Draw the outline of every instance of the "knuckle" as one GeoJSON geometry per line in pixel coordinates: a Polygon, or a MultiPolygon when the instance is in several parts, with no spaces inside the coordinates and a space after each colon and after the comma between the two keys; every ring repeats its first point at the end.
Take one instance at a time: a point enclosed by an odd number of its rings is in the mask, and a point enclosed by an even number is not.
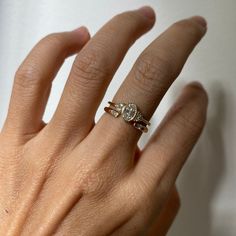
{"type": "Polygon", "coordinates": [[[167,84],[163,82],[167,80],[165,79],[173,76],[173,66],[171,62],[171,60],[165,59],[164,56],[156,55],[158,54],[155,55],[149,52],[144,54],[137,60],[134,71],[134,80],[136,81],[136,85],[142,90],[145,92],[160,92],[166,89],[167,84]]]}
{"type": "Polygon", "coordinates": [[[182,116],[182,121],[188,128],[189,129],[191,130],[193,134],[200,133],[204,126],[204,122],[201,121],[203,120],[193,119],[195,118],[190,118],[186,116],[182,116]]]}
{"type": "Polygon", "coordinates": [[[195,106],[191,104],[192,105],[190,109],[189,107],[189,111],[188,113],[180,112],[179,126],[184,126],[190,130],[193,136],[197,135],[195,134],[200,134],[202,130],[204,127],[206,121],[206,117],[205,112],[204,113],[200,107],[201,106],[195,106]]]}
{"type": "Polygon", "coordinates": [[[76,60],[72,68],[73,79],[72,80],[72,85],[74,84],[75,88],[79,86],[85,88],[96,88],[99,84],[103,82],[103,80],[111,76],[109,70],[106,65],[107,64],[104,58],[100,55],[94,51],[93,52],[85,53],[80,55],[76,60]]]}
{"type": "Polygon", "coordinates": [[[144,198],[143,195],[144,195],[142,191],[145,190],[142,188],[141,190],[139,184],[138,185],[134,185],[134,182],[126,179],[126,178],[117,183],[116,187],[112,189],[112,197],[113,195],[115,199],[119,199],[122,205],[122,208],[126,210],[130,213],[134,215],[140,208],[140,207],[143,203],[144,198]]]}
{"type": "Polygon", "coordinates": [[[47,35],[43,38],[40,41],[37,45],[36,48],[38,48],[38,51],[43,51],[46,53],[47,51],[53,52],[56,56],[58,58],[56,59],[61,61],[61,63],[64,62],[65,58],[75,53],[75,45],[69,36],[69,32],[58,32],[56,33],[52,33],[47,35]]]}
{"type": "MultiPolygon", "coordinates": [[[[30,60],[29,58],[23,62],[16,72],[15,75],[14,81],[16,85],[24,88],[29,87],[40,85],[40,81],[42,81],[45,74],[44,72],[39,69],[40,68],[37,64],[38,60],[40,57],[39,49],[38,51],[36,50],[35,52],[30,54],[30,60]]],[[[58,49],[59,47],[60,49],[63,43],[63,37],[61,33],[53,33],[46,36],[42,39],[40,41],[36,46],[36,48],[46,47],[45,46],[45,45],[49,45],[54,47],[58,49]]]]}
{"type": "Polygon", "coordinates": [[[128,12],[123,12],[118,14],[115,16],[114,17],[115,20],[119,21],[123,21],[127,22],[132,21],[130,22],[135,21],[137,21],[137,14],[135,14],[135,13],[131,11],[126,11],[128,12]]]}
{"type": "Polygon", "coordinates": [[[41,43],[44,43],[52,45],[58,47],[56,46],[60,46],[62,45],[64,40],[63,39],[63,34],[61,33],[53,33],[46,35],[41,41],[41,43]]]}
{"type": "Polygon", "coordinates": [[[139,211],[140,207],[143,203],[143,198],[141,196],[142,194],[135,192],[135,189],[131,188],[130,187],[129,191],[127,190],[123,197],[122,199],[121,197],[121,201],[124,205],[122,206],[130,212],[130,213],[134,215],[139,211]]]}
{"type": "Polygon", "coordinates": [[[41,74],[35,65],[31,64],[27,64],[29,65],[24,65],[20,66],[20,68],[16,71],[14,79],[14,85],[24,89],[28,87],[34,87],[39,85],[39,79],[37,79],[41,77],[41,74]]]}
{"type": "Polygon", "coordinates": [[[79,166],[78,170],[77,168],[75,174],[75,178],[74,178],[77,183],[77,184],[83,191],[83,193],[95,199],[101,199],[105,197],[113,188],[115,183],[118,179],[116,173],[110,168],[109,167],[104,160],[108,158],[109,154],[104,150],[99,150],[96,154],[92,153],[90,154],[93,156],[99,159],[97,161],[93,166],[87,165],[83,165],[83,167],[84,171],[81,171],[81,166],[79,166]]]}
{"type": "Polygon", "coordinates": [[[152,197],[153,195],[151,191],[146,189],[141,188],[141,190],[138,194],[137,192],[136,195],[133,201],[133,204],[131,204],[132,208],[133,215],[138,215],[138,219],[137,220],[141,223],[146,224],[149,220],[151,215],[152,209],[154,204],[153,203],[152,197]]]}
{"type": "Polygon", "coordinates": [[[80,187],[82,187],[84,194],[96,196],[98,198],[99,198],[103,197],[103,193],[106,192],[106,186],[103,173],[96,171],[90,171],[86,176],[83,180],[80,185],[80,187]]]}
{"type": "Polygon", "coordinates": [[[131,189],[131,187],[129,188],[133,191],[131,192],[130,190],[130,199],[132,200],[134,209],[140,209],[141,206],[145,203],[146,203],[150,202],[153,190],[152,186],[149,184],[145,183],[145,181],[139,181],[135,186],[133,185],[131,189]]]}
{"type": "Polygon", "coordinates": [[[177,28],[178,29],[182,30],[189,34],[191,36],[195,38],[198,38],[202,36],[202,30],[198,24],[189,19],[185,19],[185,20],[180,21],[173,24],[173,26],[177,28]]]}

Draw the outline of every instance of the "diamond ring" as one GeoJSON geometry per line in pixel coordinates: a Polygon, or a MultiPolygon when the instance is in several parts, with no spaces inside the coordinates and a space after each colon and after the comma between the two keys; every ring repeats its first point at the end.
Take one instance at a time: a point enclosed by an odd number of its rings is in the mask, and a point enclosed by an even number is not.
{"type": "Polygon", "coordinates": [[[147,132],[148,130],[147,126],[150,126],[150,122],[144,118],[142,114],[139,110],[136,104],[132,103],[127,103],[129,104],[123,103],[118,103],[108,102],[109,104],[109,106],[104,108],[105,111],[110,114],[116,118],[120,116],[127,122],[131,124],[137,129],[138,129],[143,132],[147,132]]]}

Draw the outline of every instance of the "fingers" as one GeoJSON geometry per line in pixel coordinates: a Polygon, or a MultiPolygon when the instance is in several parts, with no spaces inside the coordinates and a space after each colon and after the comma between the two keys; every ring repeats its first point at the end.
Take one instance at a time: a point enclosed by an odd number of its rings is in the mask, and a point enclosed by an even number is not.
{"type": "Polygon", "coordinates": [[[153,222],[147,234],[147,236],[166,236],[179,210],[180,206],[180,200],[178,192],[176,188],[177,187],[174,187],[166,201],[161,211],[153,222]]]}
{"type": "Polygon", "coordinates": [[[170,190],[174,183],[183,165],[197,141],[205,123],[207,110],[207,105],[208,101],[206,93],[199,83],[192,83],[185,88],[177,101],[173,106],[160,126],[153,135],[148,143],[145,147],[141,156],[134,170],[134,174],[136,181],[146,186],[151,189],[158,187],[164,194],[170,190]]]}
{"type": "Polygon", "coordinates": [[[58,131],[63,133],[63,136],[71,136],[71,133],[75,134],[76,132],[80,133],[80,137],[76,136],[77,141],[84,137],[91,128],[94,122],[94,117],[98,107],[103,97],[109,83],[127,51],[137,38],[149,30],[154,25],[155,15],[151,9],[151,16],[148,16],[146,8],[142,10],[125,12],[114,17],[95,35],[78,55],[75,60],[61,99],[57,110],[49,126],[54,129],[60,127],[58,131]]]}
{"type": "Polygon", "coordinates": [[[70,32],[54,33],[47,36],[40,41],[32,50],[16,72],[14,82],[13,90],[7,118],[4,128],[13,130],[15,134],[19,134],[23,135],[35,133],[42,128],[42,118],[48,98],[52,81],[65,59],[67,57],[79,51],[89,39],[89,35],[87,31],[84,27],[70,32]]]}
{"type": "MultiPolygon", "coordinates": [[[[146,119],[150,119],[150,118],[166,92],[174,80],[179,74],[190,53],[206,32],[206,23],[202,18],[198,17],[183,20],[174,24],[165,32],[147,47],[137,60],[133,68],[113,99],[114,102],[123,102],[127,103],[132,102],[138,106],[146,119]]],[[[122,144],[124,148],[133,144],[136,144],[141,132],[137,130],[129,124],[121,119],[115,119],[108,114],[104,114],[100,121],[100,130],[98,132],[105,127],[113,130],[113,133],[118,134],[122,137],[128,137],[131,141],[122,144]]]]}

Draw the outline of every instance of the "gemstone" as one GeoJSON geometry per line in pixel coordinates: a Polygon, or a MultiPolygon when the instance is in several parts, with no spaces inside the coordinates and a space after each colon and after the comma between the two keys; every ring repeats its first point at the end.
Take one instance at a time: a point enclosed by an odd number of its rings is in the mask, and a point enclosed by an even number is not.
{"type": "Polygon", "coordinates": [[[139,123],[134,123],[134,127],[141,129],[143,128],[143,125],[139,123]]]}
{"type": "Polygon", "coordinates": [[[115,104],[116,109],[120,112],[125,105],[124,103],[118,103],[120,104],[115,104]]]}
{"type": "Polygon", "coordinates": [[[119,115],[119,113],[117,111],[113,110],[110,111],[110,112],[114,117],[118,117],[119,115]]]}
{"type": "Polygon", "coordinates": [[[133,120],[137,113],[137,106],[134,104],[130,103],[126,105],[122,108],[122,116],[125,121],[129,121],[133,120]]]}
{"type": "Polygon", "coordinates": [[[140,121],[142,118],[142,114],[139,112],[137,112],[136,117],[135,115],[134,121],[140,121]]]}
{"type": "Polygon", "coordinates": [[[143,132],[147,132],[148,131],[147,127],[139,123],[134,123],[134,127],[142,131],[143,132]]]}

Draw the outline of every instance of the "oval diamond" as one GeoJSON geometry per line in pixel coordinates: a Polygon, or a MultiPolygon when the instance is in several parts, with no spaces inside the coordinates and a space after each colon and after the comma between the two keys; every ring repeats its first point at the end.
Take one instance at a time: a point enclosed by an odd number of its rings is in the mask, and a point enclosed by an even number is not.
{"type": "Polygon", "coordinates": [[[125,105],[122,110],[122,116],[125,121],[129,121],[133,120],[137,113],[137,106],[134,104],[130,103],[130,104],[125,105]]]}

